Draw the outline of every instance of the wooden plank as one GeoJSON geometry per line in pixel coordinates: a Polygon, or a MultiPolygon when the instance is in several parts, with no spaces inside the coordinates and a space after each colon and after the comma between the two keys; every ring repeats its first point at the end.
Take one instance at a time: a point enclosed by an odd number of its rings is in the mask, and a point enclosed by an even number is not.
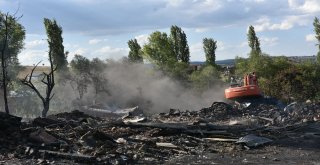
{"type": "Polygon", "coordinates": [[[233,139],[219,138],[203,138],[206,140],[213,141],[226,142],[235,142],[239,140],[237,139],[233,139]]]}

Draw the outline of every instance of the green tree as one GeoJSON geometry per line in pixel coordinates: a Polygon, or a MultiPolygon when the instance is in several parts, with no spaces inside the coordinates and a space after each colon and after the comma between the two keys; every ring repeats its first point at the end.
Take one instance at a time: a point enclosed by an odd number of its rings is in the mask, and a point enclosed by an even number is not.
{"type": "Polygon", "coordinates": [[[177,62],[177,58],[173,50],[171,42],[166,33],[162,33],[158,31],[156,31],[151,34],[148,39],[149,40],[148,44],[144,45],[143,51],[145,56],[153,63],[157,65],[160,69],[167,71],[174,67],[175,63],[177,62]]]}
{"type": "Polygon", "coordinates": [[[107,81],[107,80],[104,75],[104,72],[107,67],[107,64],[103,61],[98,58],[95,58],[90,61],[90,74],[89,74],[94,87],[96,98],[98,94],[102,92],[105,93],[109,94],[109,93],[106,87],[107,81]]]}
{"type": "Polygon", "coordinates": [[[248,68],[249,64],[249,61],[247,59],[240,57],[237,56],[235,59],[235,65],[236,71],[235,69],[235,74],[241,77],[246,73],[248,73],[250,69],[248,68]]]}
{"type": "Polygon", "coordinates": [[[250,57],[251,58],[253,58],[260,55],[261,53],[260,43],[259,39],[256,35],[254,28],[251,24],[249,27],[248,33],[247,34],[249,47],[251,48],[250,57]]]}
{"type": "Polygon", "coordinates": [[[71,68],[74,74],[73,79],[75,81],[77,90],[79,95],[79,98],[82,99],[84,95],[87,91],[90,81],[90,60],[83,56],[79,55],[75,55],[71,62],[70,63],[71,68]]]}
{"type": "Polygon", "coordinates": [[[173,68],[171,70],[169,76],[173,77],[175,80],[179,80],[182,85],[187,85],[189,77],[189,75],[192,71],[189,66],[191,66],[187,63],[183,62],[177,62],[173,68]]]}
{"type": "Polygon", "coordinates": [[[258,77],[259,87],[261,88],[265,95],[274,96],[275,87],[274,84],[275,79],[274,78],[278,73],[289,68],[293,64],[285,57],[271,57],[265,54],[261,54],[263,55],[257,60],[259,61],[254,61],[246,67],[250,66],[249,70],[247,71],[251,71],[253,70],[257,73],[258,77]]]}
{"type": "Polygon", "coordinates": [[[137,41],[136,39],[133,39],[128,41],[128,46],[130,50],[129,53],[128,58],[130,62],[137,63],[142,63],[143,61],[142,53],[141,51],[141,47],[137,41]]]}
{"type": "Polygon", "coordinates": [[[219,78],[219,74],[220,75],[216,68],[211,65],[208,65],[201,69],[202,70],[195,71],[190,75],[190,79],[192,83],[193,87],[194,88],[198,91],[203,91],[207,90],[212,87],[219,78]]]}
{"type": "Polygon", "coordinates": [[[315,16],[313,24],[315,33],[316,34],[315,36],[318,42],[316,45],[318,46],[317,61],[319,65],[320,63],[320,23],[318,18],[316,17],[315,16]]]}
{"type": "Polygon", "coordinates": [[[209,38],[204,38],[203,41],[203,48],[205,53],[206,59],[206,63],[210,65],[215,66],[216,55],[215,52],[217,48],[217,41],[213,40],[215,39],[209,38]]]}
{"type": "Polygon", "coordinates": [[[48,41],[49,39],[51,43],[49,46],[49,48],[52,52],[53,63],[58,73],[62,73],[66,71],[68,69],[67,66],[68,65],[67,58],[67,54],[69,53],[65,53],[64,50],[62,34],[62,27],[57,24],[56,20],[51,20],[47,18],[44,18],[44,23],[46,31],[48,37],[48,41]]]}
{"type": "Polygon", "coordinates": [[[247,73],[253,72],[253,71],[257,73],[258,77],[261,78],[267,75],[270,68],[269,68],[272,62],[272,59],[266,54],[262,54],[260,46],[260,42],[256,34],[253,26],[249,26],[248,32],[247,34],[248,40],[248,44],[251,49],[248,59],[238,58],[236,60],[236,73],[243,74],[240,76],[242,76],[247,73]]]}
{"type": "Polygon", "coordinates": [[[18,72],[19,68],[19,64],[17,56],[20,51],[22,50],[23,46],[23,42],[25,38],[25,30],[23,26],[17,22],[17,18],[8,14],[4,14],[0,12],[0,51],[1,55],[0,59],[1,67],[1,80],[0,78],[1,83],[1,87],[3,90],[4,106],[6,114],[7,113],[9,113],[8,98],[7,99],[8,93],[8,87],[10,83],[12,83],[16,76],[18,72]]]}
{"type": "Polygon", "coordinates": [[[173,25],[175,26],[171,26],[171,30],[170,37],[172,44],[174,53],[178,60],[179,61],[187,63],[191,62],[190,61],[190,57],[189,46],[188,46],[186,34],[182,30],[180,27],[173,25]]]}
{"type": "Polygon", "coordinates": [[[247,73],[254,71],[259,74],[259,78],[261,78],[264,73],[264,71],[263,69],[268,67],[269,61],[270,61],[267,55],[262,55],[261,51],[260,44],[258,37],[257,37],[253,26],[250,25],[247,33],[248,43],[249,47],[251,48],[248,59],[242,58],[237,57],[235,61],[236,71],[235,71],[238,76],[242,76],[247,73]]]}

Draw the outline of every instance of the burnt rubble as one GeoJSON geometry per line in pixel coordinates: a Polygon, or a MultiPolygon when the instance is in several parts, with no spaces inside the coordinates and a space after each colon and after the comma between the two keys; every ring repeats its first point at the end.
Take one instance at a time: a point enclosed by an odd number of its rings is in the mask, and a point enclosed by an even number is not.
{"type": "MultiPolygon", "coordinates": [[[[157,164],[174,163],[169,161],[187,156],[199,156],[203,158],[205,154],[235,154],[274,145],[279,146],[290,143],[295,139],[303,137],[314,138],[319,146],[320,128],[319,118],[320,112],[320,103],[299,103],[291,104],[283,109],[271,104],[255,104],[242,106],[218,102],[214,102],[210,107],[195,111],[171,109],[166,113],[161,113],[146,117],[142,112],[137,113],[137,107],[131,109],[136,113],[130,113],[130,109],[123,112],[121,117],[102,115],[104,117],[95,117],[82,111],[77,110],[48,116],[47,118],[36,118],[29,123],[21,122],[21,118],[0,113],[1,122],[0,124],[1,142],[0,158],[1,164],[15,159],[28,164],[119,164],[148,164],[153,163],[157,164]]],[[[202,165],[205,162],[197,162],[202,165]]]]}

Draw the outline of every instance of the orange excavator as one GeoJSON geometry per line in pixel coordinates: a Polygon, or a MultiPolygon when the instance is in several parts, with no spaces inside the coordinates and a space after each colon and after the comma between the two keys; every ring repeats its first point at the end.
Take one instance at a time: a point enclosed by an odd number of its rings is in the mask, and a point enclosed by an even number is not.
{"type": "Polygon", "coordinates": [[[226,99],[234,101],[235,104],[240,107],[243,108],[250,107],[248,106],[254,105],[265,104],[272,105],[276,106],[281,109],[285,107],[286,106],[277,99],[269,96],[264,96],[259,88],[257,78],[255,73],[250,74],[246,74],[241,82],[242,83],[232,82],[230,87],[226,89],[225,90],[225,97],[226,99]]]}
{"type": "Polygon", "coordinates": [[[233,83],[229,88],[225,89],[225,97],[226,99],[235,100],[246,98],[255,98],[262,97],[262,94],[260,90],[255,72],[251,73],[253,74],[246,74],[241,84],[237,83],[233,83]]]}

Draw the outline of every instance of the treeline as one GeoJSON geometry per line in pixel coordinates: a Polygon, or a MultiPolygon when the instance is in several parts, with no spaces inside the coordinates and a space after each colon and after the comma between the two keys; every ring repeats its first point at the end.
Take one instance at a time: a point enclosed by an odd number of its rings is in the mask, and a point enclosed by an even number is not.
{"type": "Polygon", "coordinates": [[[271,57],[267,54],[261,51],[259,39],[254,31],[254,27],[250,26],[248,33],[248,43],[251,49],[250,53],[248,58],[241,58],[237,57],[235,61],[235,74],[239,76],[255,71],[258,75],[259,85],[265,95],[272,96],[282,100],[282,101],[286,102],[312,100],[320,100],[320,44],[320,25],[319,21],[317,17],[315,17],[313,24],[314,27],[315,37],[318,43],[316,45],[318,49],[316,61],[305,61],[298,63],[294,61],[290,61],[287,57],[283,56],[277,57],[271,57]]]}
{"type": "MultiPolygon", "coordinates": [[[[297,63],[288,59],[284,56],[276,57],[272,57],[267,54],[262,52],[260,45],[260,41],[256,34],[253,26],[249,26],[247,35],[248,45],[252,50],[248,53],[248,58],[244,58],[236,57],[235,64],[235,69],[228,71],[227,77],[222,75],[223,69],[216,65],[215,61],[217,45],[217,41],[211,38],[203,38],[203,49],[205,53],[206,61],[206,65],[199,70],[188,72],[189,62],[189,51],[185,34],[178,26],[171,26],[170,35],[158,31],[154,32],[149,36],[147,44],[140,46],[136,39],[130,40],[128,43],[130,50],[129,56],[129,61],[134,62],[142,62],[146,60],[150,61],[160,69],[164,71],[168,75],[178,80],[182,80],[192,82],[192,86],[204,91],[209,84],[218,78],[226,82],[230,81],[230,77],[243,77],[246,73],[256,72],[258,76],[259,84],[264,94],[265,95],[278,98],[285,102],[297,101],[301,101],[309,99],[317,101],[320,97],[320,87],[319,83],[320,77],[320,51],[317,54],[317,61],[306,61],[301,63],[297,63]]],[[[318,42],[316,45],[320,50],[320,25],[319,20],[316,16],[313,23],[315,36],[318,42]]]]}
{"type": "MultiPolygon", "coordinates": [[[[37,80],[33,79],[34,75],[39,63],[35,66],[28,75],[21,79],[16,75],[24,69],[20,64],[17,57],[23,48],[25,36],[25,29],[19,22],[19,18],[8,14],[0,13],[0,64],[0,85],[4,111],[10,114],[10,109],[9,105],[13,105],[16,112],[19,109],[24,110],[26,104],[39,105],[42,103],[42,116],[45,117],[50,109],[50,101],[54,100],[53,106],[61,106],[66,100],[55,96],[56,89],[62,90],[68,83],[76,94],[76,101],[81,102],[89,87],[93,88],[93,100],[102,95],[110,95],[108,88],[108,81],[103,73],[113,61],[96,58],[91,60],[79,54],[75,55],[69,64],[67,60],[68,52],[64,50],[62,33],[63,31],[56,21],[44,18],[44,28],[47,33],[49,69],[41,74],[37,80]],[[22,97],[13,97],[11,93],[22,96],[23,100],[18,100],[22,97]]],[[[128,41],[128,46],[130,50],[127,58],[123,58],[119,64],[123,65],[138,64],[148,61],[156,70],[160,70],[164,75],[170,77],[174,80],[180,82],[181,85],[197,91],[200,93],[223,81],[227,82],[229,80],[223,76],[224,69],[215,64],[216,57],[217,41],[212,38],[203,38],[203,50],[205,54],[206,62],[204,66],[196,69],[190,66],[190,53],[186,35],[180,27],[171,25],[170,34],[158,31],[151,33],[145,45],[140,45],[136,39],[132,39],[128,41]]],[[[248,44],[251,49],[248,58],[236,58],[235,69],[229,76],[236,76],[241,77],[246,73],[255,71],[259,78],[259,84],[266,95],[277,97],[285,101],[312,99],[319,99],[320,95],[319,91],[320,85],[318,84],[320,77],[320,53],[317,54],[317,62],[312,61],[301,63],[295,63],[290,61],[285,57],[271,57],[261,51],[259,39],[256,34],[253,26],[250,26],[248,32],[248,44]]],[[[314,18],[314,29],[320,51],[320,26],[318,18],[314,18]]],[[[72,102],[75,100],[67,100],[72,102]]]]}
{"type": "Polygon", "coordinates": [[[128,57],[128,61],[132,63],[142,63],[145,61],[150,62],[159,70],[163,71],[164,74],[187,85],[191,85],[199,90],[203,90],[205,86],[206,88],[212,84],[214,80],[219,79],[219,70],[221,70],[218,65],[215,64],[216,56],[217,42],[212,38],[203,38],[203,49],[205,54],[206,62],[204,66],[200,69],[195,69],[190,66],[190,53],[186,35],[182,29],[175,25],[171,26],[169,35],[164,32],[156,31],[149,35],[148,40],[146,44],[141,46],[136,39],[132,39],[128,41],[128,46],[130,50],[128,57]]]}

